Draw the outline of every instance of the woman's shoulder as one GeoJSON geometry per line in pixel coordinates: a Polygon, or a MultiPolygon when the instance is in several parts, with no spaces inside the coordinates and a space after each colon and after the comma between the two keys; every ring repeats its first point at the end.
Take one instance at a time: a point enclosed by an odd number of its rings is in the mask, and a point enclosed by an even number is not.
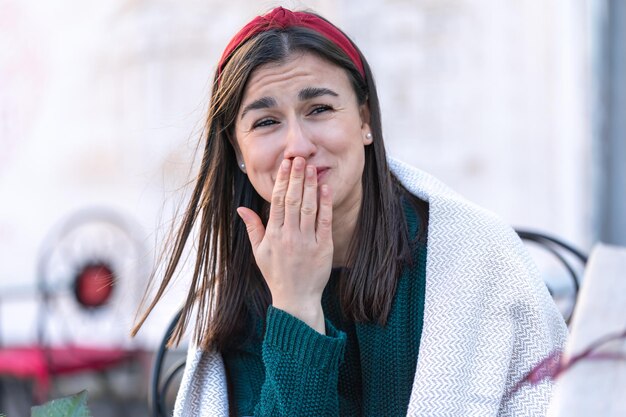
{"type": "MultiPolygon", "coordinates": [[[[520,239],[511,226],[493,213],[469,201],[433,176],[398,160],[390,159],[389,163],[391,171],[405,188],[412,194],[427,202],[429,207],[428,232],[428,262],[431,270],[447,270],[452,267],[470,271],[487,271],[501,277],[504,272],[513,277],[524,277],[529,274],[536,275],[533,263],[520,239]]],[[[483,274],[463,274],[469,277],[483,274]]]]}
{"type": "Polygon", "coordinates": [[[389,165],[392,173],[411,194],[428,203],[430,212],[429,227],[429,232],[432,230],[444,237],[457,239],[461,236],[469,242],[476,240],[489,240],[493,243],[504,241],[510,243],[519,241],[513,229],[497,215],[465,198],[432,175],[426,172],[395,159],[389,159],[389,165]]]}

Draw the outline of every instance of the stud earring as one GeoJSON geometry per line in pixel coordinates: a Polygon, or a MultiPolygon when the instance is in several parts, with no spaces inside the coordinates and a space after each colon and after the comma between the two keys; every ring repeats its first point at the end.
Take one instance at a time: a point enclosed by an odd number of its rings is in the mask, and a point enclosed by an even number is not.
{"type": "Polygon", "coordinates": [[[368,133],[367,132],[366,137],[368,140],[372,140],[372,133],[368,133]]]}
{"type": "Polygon", "coordinates": [[[240,167],[242,170],[245,169],[245,165],[246,164],[242,163],[241,162],[240,167]]]}

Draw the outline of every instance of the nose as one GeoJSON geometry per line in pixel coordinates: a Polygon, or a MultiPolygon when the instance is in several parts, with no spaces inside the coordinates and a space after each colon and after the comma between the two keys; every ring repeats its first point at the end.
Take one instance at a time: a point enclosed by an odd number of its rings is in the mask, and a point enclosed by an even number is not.
{"type": "Polygon", "coordinates": [[[286,134],[285,140],[284,159],[292,159],[299,156],[304,158],[306,160],[316,152],[316,146],[311,136],[311,134],[304,129],[299,122],[295,121],[289,124],[286,134]]]}

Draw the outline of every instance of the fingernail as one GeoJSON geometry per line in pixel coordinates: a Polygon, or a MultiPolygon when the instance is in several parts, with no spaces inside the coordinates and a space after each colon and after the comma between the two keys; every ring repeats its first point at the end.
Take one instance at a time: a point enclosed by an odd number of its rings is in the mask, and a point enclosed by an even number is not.
{"type": "Polygon", "coordinates": [[[290,167],[291,161],[288,159],[284,159],[281,164],[281,169],[282,169],[286,171],[290,169],[290,167]]]}
{"type": "Polygon", "coordinates": [[[241,207],[237,208],[236,210],[238,214],[245,223],[245,211],[241,209],[241,207]]]}
{"type": "Polygon", "coordinates": [[[294,161],[294,167],[297,169],[302,169],[304,163],[303,159],[299,158],[296,158],[294,161]]]}
{"type": "Polygon", "coordinates": [[[311,166],[307,166],[307,170],[306,171],[307,177],[311,177],[310,178],[315,176],[316,171],[315,167],[311,166]]]}

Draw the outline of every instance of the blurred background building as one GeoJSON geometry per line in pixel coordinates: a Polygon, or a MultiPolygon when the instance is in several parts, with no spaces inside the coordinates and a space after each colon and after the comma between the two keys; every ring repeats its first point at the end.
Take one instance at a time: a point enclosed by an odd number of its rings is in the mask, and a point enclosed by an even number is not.
{"type": "Polygon", "coordinates": [[[70,257],[65,269],[78,268],[94,251],[87,242],[101,241],[109,257],[127,265],[119,279],[129,281],[113,310],[103,316],[109,333],[98,332],[102,326],[89,322],[82,338],[106,344],[115,332],[125,346],[152,350],[181,301],[185,276],[158,309],[135,340],[128,340],[128,331],[159,247],[194,174],[194,150],[202,128],[214,66],[228,40],[247,20],[277,5],[313,9],[345,29],[371,63],[381,99],[385,139],[391,155],[432,173],[470,199],[498,214],[512,225],[554,234],[586,250],[597,241],[626,245],[626,82],[626,3],[619,0],[539,0],[520,2],[489,0],[404,0],[230,1],[116,0],[107,2],[0,0],[0,285],[0,344],[23,344],[37,340],[38,307],[37,280],[43,254],[60,249],[49,238],[72,214],[96,207],[115,211],[128,227],[117,237],[107,233],[69,239],[64,253],[70,257]]]}

